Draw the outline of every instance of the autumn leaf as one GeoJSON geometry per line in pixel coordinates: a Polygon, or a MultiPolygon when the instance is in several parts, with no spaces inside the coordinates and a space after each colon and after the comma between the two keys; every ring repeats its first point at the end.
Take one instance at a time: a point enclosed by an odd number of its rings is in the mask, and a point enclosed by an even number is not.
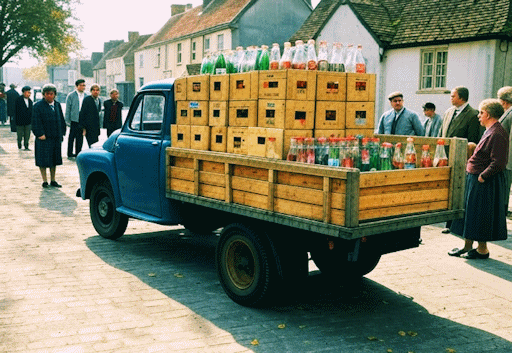
{"type": "Polygon", "coordinates": [[[183,278],[184,276],[185,275],[178,273],[176,273],[173,275],[177,278],[183,278]]]}
{"type": "Polygon", "coordinates": [[[451,348],[446,348],[446,352],[449,353],[456,353],[456,350],[451,348]]]}
{"type": "Polygon", "coordinates": [[[378,339],[378,338],[374,336],[370,336],[366,338],[370,341],[377,341],[378,339]]]}
{"type": "Polygon", "coordinates": [[[251,341],[251,345],[255,346],[258,345],[259,345],[259,341],[256,339],[255,339],[251,341]]]}
{"type": "Polygon", "coordinates": [[[414,337],[418,335],[418,333],[413,331],[408,331],[407,334],[412,337],[414,337]]]}
{"type": "Polygon", "coordinates": [[[406,336],[406,332],[404,331],[399,331],[398,334],[403,337],[406,336]]]}
{"type": "Polygon", "coordinates": [[[148,276],[151,277],[156,277],[156,274],[154,273],[148,273],[148,276]]]}
{"type": "Polygon", "coordinates": [[[283,329],[287,327],[286,326],[285,324],[279,324],[278,327],[279,329],[283,329]]]}
{"type": "Polygon", "coordinates": [[[385,352],[389,353],[393,353],[393,350],[391,349],[387,349],[387,351],[385,352]]]}

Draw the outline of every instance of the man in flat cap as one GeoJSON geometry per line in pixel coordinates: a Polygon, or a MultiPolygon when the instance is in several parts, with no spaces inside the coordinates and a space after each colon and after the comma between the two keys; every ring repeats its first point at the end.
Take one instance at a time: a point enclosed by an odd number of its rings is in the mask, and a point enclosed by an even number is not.
{"type": "Polygon", "coordinates": [[[435,112],[436,108],[435,103],[427,102],[422,106],[424,114],[427,118],[424,124],[425,134],[426,137],[438,137],[440,128],[442,124],[442,119],[440,115],[435,112]]]}
{"type": "Polygon", "coordinates": [[[403,94],[398,91],[392,93],[388,96],[392,109],[384,113],[381,117],[378,125],[377,134],[411,135],[424,136],[425,132],[417,113],[411,110],[406,109],[403,105],[403,94]]]}

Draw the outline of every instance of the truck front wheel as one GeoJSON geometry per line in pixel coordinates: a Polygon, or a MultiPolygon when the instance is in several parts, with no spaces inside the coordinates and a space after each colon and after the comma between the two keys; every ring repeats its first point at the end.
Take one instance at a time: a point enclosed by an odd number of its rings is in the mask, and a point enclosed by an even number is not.
{"type": "Polygon", "coordinates": [[[265,237],[261,237],[252,230],[242,225],[231,225],[224,228],[217,246],[216,257],[217,269],[220,281],[226,293],[232,300],[241,305],[248,306],[253,306],[262,304],[269,295],[274,284],[274,276],[276,273],[271,265],[272,253],[269,245],[265,237]]]}
{"type": "Polygon", "coordinates": [[[90,202],[90,212],[91,220],[95,229],[98,233],[101,236],[108,239],[116,239],[122,236],[127,228],[128,218],[129,217],[116,211],[115,200],[111,185],[108,181],[104,180],[94,185],[91,193],[90,202]]]}

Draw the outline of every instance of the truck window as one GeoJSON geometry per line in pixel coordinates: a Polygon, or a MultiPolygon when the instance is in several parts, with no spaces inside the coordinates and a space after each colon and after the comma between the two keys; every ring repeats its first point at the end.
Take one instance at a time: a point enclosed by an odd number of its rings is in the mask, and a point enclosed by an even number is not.
{"type": "Polygon", "coordinates": [[[165,98],[163,95],[155,94],[147,94],[139,98],[137,104],[138,104],[129,126],[131,130],[150,132],[156,133],[161,131],[164,113],[165,103],[165,98]]]}

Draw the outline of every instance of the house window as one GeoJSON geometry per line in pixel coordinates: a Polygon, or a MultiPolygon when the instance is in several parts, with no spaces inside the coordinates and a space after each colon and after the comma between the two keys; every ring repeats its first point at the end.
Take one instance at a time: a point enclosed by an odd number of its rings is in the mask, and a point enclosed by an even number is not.
{"type": "Polygon", "coordinates": [[[144,67],[143,61],[143,57],[144,59],[142,52],[139,56],[139,67],[142,68],[144,67]]]}
{"type": "Polygon", "coordinates": [[[210,49],[210,38],[205,38],[204,41],[204,51],[205,53],[209,51],[210,49]]]}
{"type": "Polygon", "coordinates": [[[161,53],[161,48],[158,48],[157,51],[156,56],[156,60],[155,67],[160,67],[161,53]]]}
{"type": "Polygon", "coordinates": [[[144,84],[144,77],[139,77],[139,85],[141,88],[144,84]]]}
{"type": "Polygon", "coordinates": [[[196,42],[192,42],[192,47],[191,56],[193,62],[196,58],[196,42]]]}
{"type": "Polygon", "coordinates": [[[217,36],[217,47],[218,51],[220,51],[224,50],[224,36],[225,35],[221,34],[217,36]]]}
{"type": "Polygon", "coordinates": [[[446,89],[447,60],[448,54],[446,47],[441,49],[430,49],[421,51],[421,67],[420,90],[429,90],[446,89]]]}
{"type": "Polygon", "coordinates": [[[182,45],[183,44],[179,43],[177,45],[177,62],[179,65],[182,61],[182,45]]]}

